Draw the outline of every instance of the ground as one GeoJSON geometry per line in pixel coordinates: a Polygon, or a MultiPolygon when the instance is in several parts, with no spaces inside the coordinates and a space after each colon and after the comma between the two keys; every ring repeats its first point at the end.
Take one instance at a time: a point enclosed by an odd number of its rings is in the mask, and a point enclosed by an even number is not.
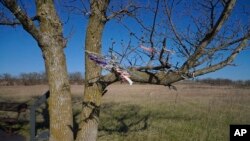
{"type": "MultiPolygon", "coordinates": [[[[175,84],[177,91],[168,88],[168,87],[152,85],[143,85],[137,84],[130,86],[127,84],[115,84],[108,87],[108,91],[104,96],[100,116],[100,124],[99,128],[98,141],[110,141],[108,140],[119,141],[135,140],[138,141],[151,141],[155,140],[162,141],[168,140],[179,141],[189,141],[201,140],[212,141],[216,140],[225,141],[229,139],[229,124],[250,124],[250,88],[241,88],[230,86],[211,86],[206,84],[188,83],[182,83],[184,82],[175,84]]],[[[0,101],[17,102],[24,102],[31,103],[49,88],[44,85],[37,85],[35,86],[0,86],[0,101]]],[[[81,95],[83,92],[83,86],[73,85],[71,88],[73,94],[75,118],[77,118],[81,108],[81,95]]],[[[21,134],[28,135],[29,132],[22,131],[21,134]]],[[[28,127],[23,129],[27,130],[28,127]]]]}

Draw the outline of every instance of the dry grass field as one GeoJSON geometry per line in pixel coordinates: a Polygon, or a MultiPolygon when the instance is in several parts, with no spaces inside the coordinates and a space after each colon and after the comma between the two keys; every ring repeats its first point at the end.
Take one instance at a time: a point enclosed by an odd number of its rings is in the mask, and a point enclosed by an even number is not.
{"type": "MultiPolygon", "coordinates": [[[[152,85],[138,85],[138,84],[130,86],[126,84],[115,84],[108,87],[108,91],[103,98],[103,103],[101,108],[98,141],[126,141],[130,140],[137,141],[206,141],[225,141],[229,140],[229,124],[250,124],[250,89],[246,88],[235,88],[231,86],[211,86],[203,84],[195,84],[179,83],[175,85],[177,87],[177,91],[168,89],[168,87],[152,85]]],[[[46,91],[48,87],[44,85],[39,85],[35,86],[0,86],[0,101],[11,102],[15,101],[20,102],[26,102],[30,103],[40,95],[46,91]]],[[[80,98],[83,91],[83,86],[72,85],[71,89],[74,97],[74,111],[76,119],[80,109],[80,98]]],[[[20,131],[23,135],[25,131],[20,131]]]]}

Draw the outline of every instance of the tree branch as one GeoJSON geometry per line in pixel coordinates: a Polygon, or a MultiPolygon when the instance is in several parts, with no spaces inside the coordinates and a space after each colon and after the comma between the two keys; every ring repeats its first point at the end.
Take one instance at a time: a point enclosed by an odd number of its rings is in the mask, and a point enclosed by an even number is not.
{"type": "MultiPolygon", "coordinates": [[[[149,37],[151,48],[155,48],[154,47],[153,35],[155,31],[156,20],[158,12],[160,0],[157,0],[156,10],[155,10],[153,19],[153,23],[152,28],[150,33],[150,37],[149,37]]],[[[149,62],[153,60],[154,56],[154,52],[152,50],[150,60],[149,62]]]]}
{"type": "Polygon", "coordinates": [[[39,30],[37,29],[32,20],[32,19],[29,18],[25,13],[17,4],[15,0],[4,0],[0,2],[2,3],[2,4],[12,12],[22,25],[25,30],[29,33],[37,40],[41,37],[39,30]]]}
{"type": "MultiPolygon", "coordinates": [[[[131,75],[130,79],[135,82],[144,83],[155,84],[160,85],[164,85],[166,86],[178,81],[185,79],[183,78],[181,73],[172,71],[167,73],[163,71],[159,71],[155,73],[147,72],[142,72],[134,69],[130,69],[129,71],[131,75]]],[[[107,84],[111,84],[119,80],[115,74],[114,73],[110,73],[100,78],[98,81],[103,82],[107,84]]]]}
{"type": "Polygon", "coordinates": [[[243,40],[235,49],[231,54],[231,55],[226,58],[228,59],[224,59],[226,60],[220,62],[220,63],[213,65],[209,67],[208,67],[198,70],[195,72],[195,76],[197,76],[205,74],[216,71],[230,64],[236,57],[239,53],[239,52],[245,48],[246,48],[247,44],[248,39],[249,41],[249,36],[248,38],[243,40]]]}
{"type": "MultiPolygon", "coordinates": [[[[163,71],[159,71],[155,73],[143,72],[139,71],[134,69],[130,70],[131,76],[131,80],[133,80],[135,82],[146,83],[162,85],[166,85],[171,84],[178,81],[185,79],[183,76],[187,76],[188,78],[201,75],[208,73],[213,72],[222,68],[231,63],[239,53],[242,50],[247,46],[247,41],[248,41],[250,37],[244,39],[235,49],[228,58],[223,61],[219,63],[203,69],[198,70],[191,74],[191,73],[179,71],[171,71],[167,72],[163,71]]],[[[108,79],[112,78],[113,77],[107,76],[108,79]]],[[[152,67],[151,70],[153,69],[152,67]]]]}
{"type": "Polygon", "coordinates": [[[134,12],[140,8],[142,7],[138,6],[134,5],[136,4],[129,3],[126,7],[118,11],[112,12],[109,16],[108,15],[106,19],[109,20],[110,20],[118,16],[130,15],[134,12]]]}
{"type": "Polygon", "coordinates": [[[113,18],[118,16],[119,15],[124,15],[129,13],[130,12],[126,9],[122,9],[122,10],[115,12],[114,12],[110,15],[107,17],[107,20],[113,19],[113,18]]]}
{"type": "Polygon", "coordinates": [[[187,57],[191,56],[190,55],[190,54],[186,45],[183,43],[181,38],[178,32],[177,31],[175,26],[172,20],[172,16],[171,13],[172,13],[170,9],[168,7],[165,1],[165,6],[168,20],[172,31],[173,32],[175,37],[180,45],[184,51],[182,51],[179,47],[178,49],[181,53],[187,57]]]}
{"type": "Polygon", "coordinates": [[[10,26],[14,26],[22,24],[18,21],[0,21],[0,25],[10,26]]]}
{"type": "Polygon", "coordinates": [[[199,61],[197,61],[195,65],[192,67],[196,67],[206,62],[207,61],[211,60],[211,58],[217,51],[221,50],[226,49],[226,48],[238,43],[248,39],[249,37],[250,39],[250,33],[247,34],[243,37],[239,38],[229,42],[219,45],[216,47],[214,47],[210,49],[207,51],[206,51],[205,55],[207,55],[203,60],[199,61]]]}
{"type": "MultiPolygon", "coordinates": [[[[16,20],[14,21],[10,21],[2,19],[1,21],[0,19],[0,25],[12,26],[21,25],[23,24],[19,22],[21,21],[16,20]]],[[[29,19],[33,20],[31,21],[34,21],[39,20],[37,16],[35,16],[29,19]]]]}
{"type": "MultiPolygon", "coordinates": [[[[10,10],[22,25],[25,30],[29,33],[37,40],[41,37],[40,31],[37,29],[33,22],[31,18],[28,17],[25,13],[17,4],[15,0],[2,0],[1,2],[4,6],[10,10]]],[[[16,20],[15,22],[11,23],[13,24],[17,24],[16,20]]]]}
{"type": "Polygon", "coordinates": [[[193,67],[196,61],[204,54],[204,50],[205,48],[210,42],[213,38],[219,31],[222,27],[222,26],[230,15],[234,7],[236,0],[229,0],[229,1],[226,5],[219,18],[212,29],[209,30],[205,36],[201,41],[195,51],[183,65],[181,68],[181,70],[185,71],[193,67]]]}

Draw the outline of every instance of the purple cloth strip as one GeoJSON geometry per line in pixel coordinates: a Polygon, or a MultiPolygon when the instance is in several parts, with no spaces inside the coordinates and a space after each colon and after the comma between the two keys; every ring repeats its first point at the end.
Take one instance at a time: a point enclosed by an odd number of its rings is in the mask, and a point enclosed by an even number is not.
{"type": "Polygon", "coordinates": [[[116,60],[110,60],[102,56],[92,52],[86,51],[88,54],[88,58],[104,69],[111,71],[114,69],[120,76],[121,79],[122,77],[122,80],[126,80],[131,86],[133,83],[133,82],[130,78],[129,79],[130,75],[126,70],[121,69],[117,63],[116,65],[116,60]]]}
{"type": "Polygon", "coordinates": [[[89,54],[89,59],[93,61],[97,64],[104,67],[105,66],[109,63],[105,62],[106,61],[101,58],[92,54],[89,54]]]}

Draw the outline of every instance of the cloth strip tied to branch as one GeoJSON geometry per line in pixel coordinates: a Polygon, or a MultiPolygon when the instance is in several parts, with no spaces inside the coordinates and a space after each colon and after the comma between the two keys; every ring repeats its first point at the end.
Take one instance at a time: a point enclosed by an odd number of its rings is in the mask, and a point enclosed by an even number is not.
{"type": "Polygon", "coordinates": [[[115,70],[120,76],[123,80],[126,80],[131,86],[133,83],[133,82],[130,78],[129,79],[130,75],[127,71],[123,70],[122,70],[118,67],[113,68],[115,69],[115,70]]]}
{"type": "Polygon", "coordinates": [[[88,51],[85,52],[88,54],[88,58],[102,68],[112,72],[113,71],[115,71],[118,75],[119,73],[120,78],[122,78],[122,80],[126,80],[131,86],[133,83],[133,81],[129,78],[130,76],[127,70],[122,69],[116,62],[115,64],[116,60],[108,59],[108,58],[96,53],[88,51]]]}
{"type": "Polygon", "coordinates": [[[158,53],[157,50],[152,47],[146,47],[142,45],[140,45],[140,49],[141,48],[146,51],[153,53],[158,53]]]}
{"type": "MultiPolygon", "coordinates": [[[[141,48],[146,51],[153,53],[155,53],[159,54],[161,53],[154,48],[152,47],[146,47],[142,45],[140,45],[140,49],[141,48]]],[[[164,48],[163,51],[170,54],[174,54],[175,52],[172,50],[171,50],[164,48]]]]}

